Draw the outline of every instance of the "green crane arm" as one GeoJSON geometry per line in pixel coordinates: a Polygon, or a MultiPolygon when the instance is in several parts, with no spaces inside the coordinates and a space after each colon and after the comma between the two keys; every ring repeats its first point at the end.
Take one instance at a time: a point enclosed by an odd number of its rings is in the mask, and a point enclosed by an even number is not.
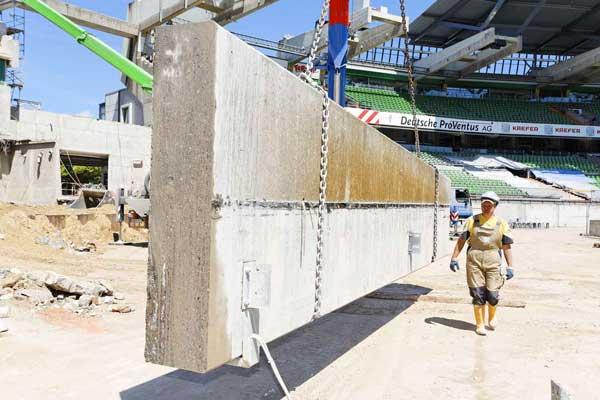
{"type": "Polygon", "coordinates": [[[22,0],[25,4],[73,37],[79,43],[109,63],[128,77],[140,85],[146,92],[151,92],[153,87],[153,79],[152,75],[113,49],[105,43],[86,31],[58,12],[40,0],[22,0]]]}

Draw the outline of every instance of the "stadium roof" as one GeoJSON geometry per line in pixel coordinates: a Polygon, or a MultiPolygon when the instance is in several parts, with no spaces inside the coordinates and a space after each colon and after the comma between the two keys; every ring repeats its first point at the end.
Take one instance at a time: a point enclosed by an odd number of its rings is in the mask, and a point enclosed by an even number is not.
{"type": "Polygon", "coordinates": [[[416,44],[437,47],[447,47],[490,27],[494,27],[497,34],[507,36],[523,36],[523,52],[559,55],[577,55],[600,46],[600,0],[437,0],[419,17],[410,26],[411,34],[416,44]]]}

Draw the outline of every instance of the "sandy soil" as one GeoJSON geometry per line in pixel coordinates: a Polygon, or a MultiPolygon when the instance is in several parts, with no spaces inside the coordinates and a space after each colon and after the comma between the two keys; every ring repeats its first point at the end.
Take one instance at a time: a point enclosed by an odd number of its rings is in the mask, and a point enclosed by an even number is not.
{"type": "MultiPolygon", "coordinates": [[[[86,210],[70,209],[65,206],[28,206],[0,203],[0,232],[5,236],[0,244],[9,245],[17,251],[21,249],[30,250],[32,245],[39,241],[43,237],[54,239],[60,238],[66,242],[79,246],[91,242],[97,245],[101,250],[105,249],[107,244],[113,240],[113,232],[117,232],[119,227],[116,221],[116,211],[114,206],[106,205],[100,208],[86,210]]],[[[134,242],[147,241],[148,233],[146,229],[132,229],[123,223],[123,235],[125,240],[134,242]]],[[[43,252],[45,245],[41,245],[34,248],[36,252],[43,252]]]]}
{"type": "MultiPolygon", "coordinates": [[[[527,302],[526,308],[499,308],[500,327],[486,337],[477,337],[473,331],[471,308],[468,304],[451,304],[420,301],[414,302],[365,298],[271,344],[272,353],[296,400],[337,399],[550,399],[550,379],[556,379],[571,391],[574,400],[600,398],[600,252],[592,247],[592,240],[580,237],[576,230],[515,231],[516,278],[506,284],[503,298],[527,302]]],[[[13,266],[28,270],[43,269],[76,276],[107,279],[137,307],[133,314],[107,314],[84,318],[61,310],[34,312],[25,304],[12,302],[11,331],[0,337],[0,398],[23,399],[224,399],[279,399],[283,397],[266,362],[246,371],[227,366],[203,375],[147,364],[143,360],[146,263],[146,248],[109,246],[101,253],[80,255],[61,250],[44,249],[38,254],[39,246],[0,240],[0,267],[13,266]]],[[[395,284],[468,301],[463,267],[456,275],[447,270],[448,258],[443,259],[395,284]]]]}

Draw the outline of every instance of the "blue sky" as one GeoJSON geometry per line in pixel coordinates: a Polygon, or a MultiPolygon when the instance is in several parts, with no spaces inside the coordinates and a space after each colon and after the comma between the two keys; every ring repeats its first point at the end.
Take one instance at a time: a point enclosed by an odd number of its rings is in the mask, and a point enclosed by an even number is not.
{"type": "MultiPolygon", "coordinates": [[[[25,84],[22,97],[29,100],[41,101],[43,109],[54,112],[96,116],[98,104],[103,101],[104,94],[121,88],[120,75],[117,71],[84,48],[78,45],[68,36],[44,19],[33,13],[27,13],[25,60],[22,67],[25,84]]],[[[280,1],[239,21],[226,26],[228,30],[273,40],[278,40],[285,34],[298,34],[311,28],[318,16],[322,0],[280,0],[280,1]]],[[[94,1],[90,0],[69,0],[70,3],[124,19],[129,0],[94,1]]],[[[432,0],[407,0],[407,13],[412,20],[426,9],[432,0]]],[[[374,7],[385,6],[393,13],[399,14],[399,0],[371,0],[374,7]]],[[[114,36],[91,31],[114,48],[120,51],[123,40],[114,36]]]]}

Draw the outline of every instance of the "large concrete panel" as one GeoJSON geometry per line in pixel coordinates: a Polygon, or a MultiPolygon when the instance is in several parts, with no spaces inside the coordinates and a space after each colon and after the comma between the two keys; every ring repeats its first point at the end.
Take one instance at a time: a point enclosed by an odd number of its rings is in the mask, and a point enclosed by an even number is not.
{"type": "MultiPolygon", "coordinates": [[[[270,341],[311,321],[315,299],[316,215],[315,204],[318,198],[321,96],[299,79],[212,22],[159,28],[158,32],[154,100],[152,223],[149,261],[146,360],[202,373],[244,355],[250,364],[257,348],[248,338],[254,332],[270,341]],[[261,309],[242,310],[243,268],[252,263],[271,266],[269,304],[261,309]]],[[[323,313],[330,312],[432,261],[434,234],[435,173],[432,168],[335,104],[331,106],[328,199],[325,232],[325,259],[323,275],[323,313]],[[420,237],[420,250],[409,254],[409,235],[420,237]]],[[[449,181],[440,176],[439,255],[450,251],[447,238],[449,181]]]]}

